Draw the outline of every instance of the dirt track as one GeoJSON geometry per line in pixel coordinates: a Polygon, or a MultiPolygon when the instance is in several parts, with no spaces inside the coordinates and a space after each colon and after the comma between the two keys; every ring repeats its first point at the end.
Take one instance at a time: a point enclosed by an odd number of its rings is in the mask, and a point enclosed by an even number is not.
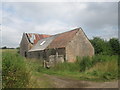
{"type": "Polygon", "coordinates": [[[106,82],[98,82],[86,81],[76,80],[63,78],[56,76],[49,75],[45,74],[45,76],[49,78],[52,82],[53,83],[55,88],[118,88],[118,81],[106,82]]]}

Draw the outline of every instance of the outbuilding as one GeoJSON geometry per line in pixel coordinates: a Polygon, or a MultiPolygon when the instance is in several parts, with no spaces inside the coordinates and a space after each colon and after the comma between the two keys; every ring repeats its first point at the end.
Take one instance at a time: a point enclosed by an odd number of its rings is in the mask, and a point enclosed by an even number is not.
{"type": "MultiPolygon", "coordinates": [[[[84,32],[83,32],[82,28],[76,28],[76,29],[62,33],[54,35],[42,35],[45,36],[36,40],[36,43],[31,43],[29,38],[24,32],[23,36],[20,46],[20,54],[23,56],[25,56],[29,58],[37,58],[41,60],[45,60],[49,62],[55,62],[53,63],[60,62],[75,62],[77,56],[81,57],[86,56],[93,56],[94,54],[94,49],[88,38],[84,32]]],[[[36,37],[34,35],[33,37],[33,41],[35,41],[36,37]]]]}

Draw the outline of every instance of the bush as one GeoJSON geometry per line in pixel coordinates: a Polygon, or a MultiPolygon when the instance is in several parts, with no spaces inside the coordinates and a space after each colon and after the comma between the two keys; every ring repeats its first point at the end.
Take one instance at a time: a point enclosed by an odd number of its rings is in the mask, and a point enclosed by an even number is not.
{"type": "Polygon", "coordinates": [[[110,47],[111,45],[112,53],[113,55],[117,55],[120,54],[120,44],[118,39],[116,38],[111,38],[109,41],[110,47]]]}
{"type": "Polygon", "coordinates": [[[118,60],[118,56],[116,55],[111,55],[113,56],[107,55],[96,55],[92,57],[92,64],[95,64],[101,62],[105,62],[113,60],[118,60]]]}
{"type": "Polygon", "coordinates": [[[4,52],[2,58],[2,64],[3,62],[2,71],[2,75],[3,83],[2,81],[3,87],[4,88],[17,88],[26,87],[29,82],[30,75],[28,74],[30,74],[26,66],[26,64],[23,57],[22,58],[19,54],[15,53],[4,52]]]}
{"type": "Polygon", "coordinates": [[[111,56],[103,55],[96,55],[92,57],[92,63],[95,64],[99,62],[104,62],[111,59],[108,58],[111,56]]]}
{"type": "MultiPolygon", "coordinates": [[[[99,60],[95,60],[97,61],[93,60],[94,61],[97,63],[93,63],[93,65],[90,69],[86,71],[87,73],[87,74],[95,76],[100,79],[105,81],[109,80],[118,79],[118,74],[119,76],[118,71],[118,57],[116,56],[101,56],[102,61],[101,59],[99,62],[99,60]]],[[[97,57],[95,58],[97,59],[97,57]]]]}
{"type": "Polygon", "coordinates": [[[90,57],[83,57],[80,63],[80,71],[84,71],[88,69],[92,66],[92,61],[91,63],[90,57]]]}

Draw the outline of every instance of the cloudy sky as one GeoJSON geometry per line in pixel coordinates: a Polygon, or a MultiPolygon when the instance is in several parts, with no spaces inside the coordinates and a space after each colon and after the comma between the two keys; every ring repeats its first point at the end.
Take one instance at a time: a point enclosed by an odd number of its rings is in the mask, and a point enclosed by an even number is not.
{"type": "Polygon", "coordinates": [[[118,3],[116,2],[70,2],[18,2],[3,2],[2,4],[2,8],[0,5],[0,15],[2,10],[2,46],[14,47],[18,47],[22,37],[23,32],[31,33],[50,34],[55,34],[71,30],[78,27],[82,27],[82,28],[90,40],[93,37],[98,36],[107,40],[113,37],[118,37],[118,3]]]}

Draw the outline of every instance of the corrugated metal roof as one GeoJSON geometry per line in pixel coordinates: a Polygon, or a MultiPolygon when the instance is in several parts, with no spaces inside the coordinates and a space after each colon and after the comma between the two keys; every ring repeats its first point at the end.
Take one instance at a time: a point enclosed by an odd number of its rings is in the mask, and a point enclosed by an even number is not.
{"type": "Polygon", "coordinates": [[[47,37],[50,37],[51,35],[38,34],[32,33],[26,33],[27,36],[29,41],[31,42],[29,43],[35,44],[40,40],[47,37]]]}
{"type": "Polygon", "coordinates": [[[50,36],[50,37],[39,40],[37,44],[33,46],[33,48],[29,50],[29,52],[36,51],[38,51],[46,49],[49,44],[54,40],[57,35],[52,35],[54,36],[50,36]]]}

